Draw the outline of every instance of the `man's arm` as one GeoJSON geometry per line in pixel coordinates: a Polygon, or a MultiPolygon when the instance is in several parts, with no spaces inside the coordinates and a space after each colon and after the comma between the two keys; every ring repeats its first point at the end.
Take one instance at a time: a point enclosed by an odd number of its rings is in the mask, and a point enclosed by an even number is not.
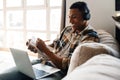
{"type": "Polygon", "coordinates": [[[62,69],[62,58],[59,57],[50,50],[46,45],[43,40],[42,40],[38,38],[36,42],[36,45],[38,49],[46,54],[49,58],[58,68],[62,69]]]}

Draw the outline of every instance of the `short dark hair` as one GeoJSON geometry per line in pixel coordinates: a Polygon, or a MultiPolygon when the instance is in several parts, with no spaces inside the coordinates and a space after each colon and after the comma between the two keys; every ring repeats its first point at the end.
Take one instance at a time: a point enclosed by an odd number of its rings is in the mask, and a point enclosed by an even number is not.
{"type": "Polygon", "coordinates": [[[84,20],[89,20],[90,18],[90,9],[89,11],[88,7],[86,3],[82,1],[80,1],[73,3],[70,7],[70,9],[78,9],[81,13],[82,11],[83,17],[84,20]]]}

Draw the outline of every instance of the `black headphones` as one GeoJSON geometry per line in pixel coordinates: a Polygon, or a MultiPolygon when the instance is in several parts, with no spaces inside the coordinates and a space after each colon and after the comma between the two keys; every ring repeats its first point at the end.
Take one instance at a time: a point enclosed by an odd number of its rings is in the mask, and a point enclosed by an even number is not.
{"type": "Polygon", "coordinates": [[[85,10],[84,14],[83,15],[83,19],[85,20],[89,20],[90,18],[90,13],[89,12],[85,10]]]}
{"type": "Polygon", "coordinates": [[[88,9],[87,5],[82,6],[84,7],[83,10],[84,8],[83,13],[83,19],[85,20],[89,20],[91,16],[90,13],[89,9],[88,9]]]}

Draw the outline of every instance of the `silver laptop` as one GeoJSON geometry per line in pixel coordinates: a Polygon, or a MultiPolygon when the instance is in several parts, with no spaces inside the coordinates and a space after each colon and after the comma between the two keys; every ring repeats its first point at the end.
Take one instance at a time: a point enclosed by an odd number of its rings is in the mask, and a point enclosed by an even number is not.
{"type": "Polygon", "coordinates": [[[60,69],[45,65],[40,63],[41,64],[32,65],[28,55],[26,51],[21,50],[12,48],[10,48],[10,50],[14,59],[16,65],[19,71],[28,76],[34,79],[38,79],[48,76],[57,72],[61,70],[60,69]]]}

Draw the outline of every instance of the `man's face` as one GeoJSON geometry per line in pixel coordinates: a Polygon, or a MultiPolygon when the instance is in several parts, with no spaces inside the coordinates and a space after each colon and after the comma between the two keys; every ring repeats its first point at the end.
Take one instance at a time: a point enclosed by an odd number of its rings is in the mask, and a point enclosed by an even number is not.
{"type": "Polygon", "coordinates": [[[82,29],[82,27],[84,23],[83,16],[82,18],[82,13],[77,9],[70,9],[69,17],[70,21],[70,23],[71,23],[74,30],[79,30],[81,27],[82,29]]]}

